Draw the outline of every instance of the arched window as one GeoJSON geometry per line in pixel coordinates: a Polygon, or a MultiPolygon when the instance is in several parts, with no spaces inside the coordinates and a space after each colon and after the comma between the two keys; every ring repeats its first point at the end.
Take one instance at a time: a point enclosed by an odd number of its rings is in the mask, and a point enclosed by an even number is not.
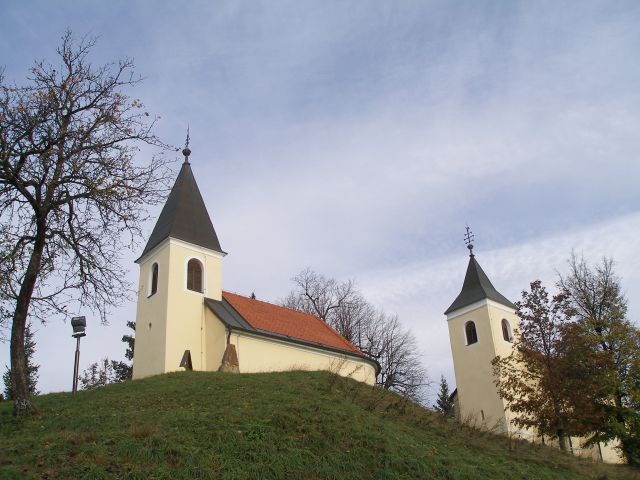
{"type": "Polygon", "coordinates": [[[502,319],[501,323],[503,338],[506,341],[511,342],[513,339],[511,329],[509,322],[505,319],[502,319]]]}
{"type": "Polygon", "coordinates": [[[191,258],[187,265],[187,289],[198,292],[203,293],[203,279],[202,264],[196,259],[191,258]]]}
{"type": "Polygon", "coordinates": [[[472,344],[477,343],[478,340],[477,335],[475,323],[472,321],[468,321],[465,325],[465,330],[467,346],[472,344]]]}
{"type": "Polygon", "coordinates": [[[154,263],[152,266],[151,277],[150,296],[154,295],[157,291],[158,285],[158,271],[159,267],[157,263],[154,263]]]}

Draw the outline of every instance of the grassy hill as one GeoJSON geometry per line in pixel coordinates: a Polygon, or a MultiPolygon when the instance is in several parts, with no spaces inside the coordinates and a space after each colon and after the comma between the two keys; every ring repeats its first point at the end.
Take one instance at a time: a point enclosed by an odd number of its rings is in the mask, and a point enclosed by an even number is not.
{"type": "Polygon", "coordinates": [[[599,465],[562,454],[552,449],[515,441],[465,428],[403,401],[399,397],[326,373],[293,372],[272,374],[237,375],[217,373],[187,372],[159,376],[76,394],[60,393],[36,397],[37,415],[24,421],[12,418],[10,402],[0,403],[0,478],[92,479],[111,478],[151,479],[167,478],[176,479],[214,478],[227,479],[565,479],[580,478],[607,479],[640,478],[628,468],[599,465]]]}

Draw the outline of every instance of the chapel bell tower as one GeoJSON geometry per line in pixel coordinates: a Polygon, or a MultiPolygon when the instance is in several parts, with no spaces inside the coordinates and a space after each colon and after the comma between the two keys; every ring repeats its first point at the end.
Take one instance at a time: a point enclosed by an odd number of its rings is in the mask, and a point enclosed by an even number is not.
{"type": "Polygon", "coordinates": [[[506,404],[498,395],[494,380],[491,362],[496,355],[506,356],[511,352],[514,332],[518,328],[519,320],[515,312],[515,305],[497,291],[477,261],[473,252],[473,236],[468,226],[465,238],[469,252],[469,261],[461,292],[446,311],[457,389],[457,407],[460,420],[500,432],[506,432],[511,429],[506,404]]]}
{"type": "Polygon", "coordinates": [[[136,319],[135,352],[133,371],[133,379],[183,369],[205,370],[206,362],[205,339],[205,298],[222,300],[222,259],[226,254],[222,249],[191,169],[189,159],[190,151],[188,134],[182,167],[142,254],[136,262],[140,268],[136,319]]]}

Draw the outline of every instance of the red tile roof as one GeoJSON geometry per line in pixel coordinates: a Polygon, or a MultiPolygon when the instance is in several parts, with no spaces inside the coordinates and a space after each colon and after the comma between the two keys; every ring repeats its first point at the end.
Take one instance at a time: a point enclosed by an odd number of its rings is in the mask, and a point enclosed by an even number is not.
{"type": "Polygon", "coordinates": [[[315,343],[356,354],[363,355],[360,351],[318,317],[312,315],[258,300],[227,292],[223,292],[223,297],[250,325],[256,329],[315,343]]]}

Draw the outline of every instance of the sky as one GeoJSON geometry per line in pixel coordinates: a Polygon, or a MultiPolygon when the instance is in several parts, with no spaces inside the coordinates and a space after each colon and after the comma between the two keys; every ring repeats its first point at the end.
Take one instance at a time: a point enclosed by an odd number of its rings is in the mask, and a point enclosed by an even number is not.
{"type": "MultiPolygon", "coordinates": [[[[142,100],[151,114],[161,116],[155,132],[167,143],[182,147],[189,125],[192,167],[226,256],[223,269],[223,289],[276,302],[293,288],[291,278],[306,266],[339,280],[354,279],[370,301],[398,317],[414,333],[431,380],[437,381],[442,374],[455,386],[453,367],[444,312],[460,291],[468,259],[463,237],[467,223],[475,233],[475,256],[498,290],[514,302],[531,281],[540,279],[552,288],[573,250],[593,263],[605,256],[614,258],[634,321],[640,313],[640,261],[636,254],[640,229],[640,61],[640,2],[542,1],[360,1],[171,2],[167,1],[49,2],[0,0],[0,61],[8,80],[23,83],[34,60],[55,61],[55,51],[65,30],[99,38],[90,58],[96,66],[130,56],[144,81],[129,94],[142,100]]],[[[36,325],[36,362],[40,364],[39,389],[44,392],[70,390],[75,344],[69,324],[53,318],[45,325],[36,325]]],[[[113,310],[105,327],[88,311],[88,335],[81,341],[81,369],[102,358],[124,359],[126,322],[135,318],[134,296],[121,307],[113,310]]],[[[137,284],[137,259],[146,238],[121,257],[129,281],[137,284]]],[[[0,368],[9,363],[8,344],[0,344],[0,368]]],[[[147,236],[154,226],[153,219],[144,226],[147,236]]],[[[161,206],[149,209],[155,220],[161,206]]]]}

